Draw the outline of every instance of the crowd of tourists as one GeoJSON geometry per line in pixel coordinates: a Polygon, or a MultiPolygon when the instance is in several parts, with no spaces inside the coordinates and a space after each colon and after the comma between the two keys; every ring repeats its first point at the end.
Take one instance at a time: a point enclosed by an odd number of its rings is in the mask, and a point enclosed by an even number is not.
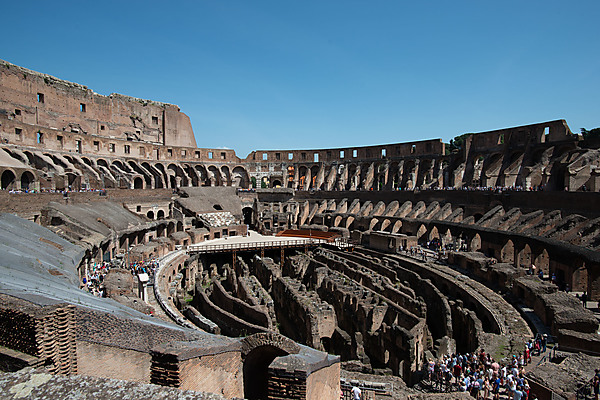
{"type": "Polygon", "coordinates": [[[8,192],[11,194],[37,193],[60,193],[58,194],[68,195],[68,193],[75,192],[88,193],[86,192],[101,193],[106,193],[105,189],[91,189],[93,188],[75,190],[70,188],[66,189],[52,189],[42,188],[38,190],[36,189],[10,189],[8,192]]]}
{"type": "MultiPolygon", "coordinates": [[[[82,279],[83,289],[96,296],[101,297],[106,297],[104,282],[105,277],[112,268],[114,268],[114,262],[108,262],[95,263],[91,264],[87,274],[82,279]]],[[[159,265],[157,260],[154,258],[148,261],[141,261],[131,262],[127,265],[120,266],[121,268],[126,269],[135,277],[139,274],[145,273],[151,278],[153,277],[155,272],[159,265]]]]}
{"type": "Polygon", "coordinates": [[[547,336],[538,334],[535,338],[525,342],[523,352],[512,356],[508,362],[498,362],[482,349],[478,352],[472,353],[447,355],[436,361],[431,359],[427,361],[427,378],[438,391],[458,391],[470,393],[474,398],[484,400],[499,400],[501,395],[505,398],[511,398],[515,400],[525,400],[532,399],[528,382],[524,374],[524,369],[527,364],[532,362],[532,355],[539,355],[547,351],[547,336]]]}

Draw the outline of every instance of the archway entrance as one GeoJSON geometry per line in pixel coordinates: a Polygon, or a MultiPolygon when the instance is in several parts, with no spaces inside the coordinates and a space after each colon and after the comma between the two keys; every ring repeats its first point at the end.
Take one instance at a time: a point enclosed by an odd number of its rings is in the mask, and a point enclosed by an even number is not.
{"type": "Polygon", "coordinates": [[[267,345],[255,348],[247,354],[243,365],[244,383],[244,397],[249,400],[268,399],[268,368],[275,358],[282,356],[289,354],[288,353],[276,347],[267,345]]]}
{"type": "Polygon", "coordinates": [[[291,354],[297,354],[300,350],[300,346],[290,339],[278,334],[271,332],[253,334],[247,337],[242,340],[244,398],[251,400],[268,399],[268,390],[269,376],[268,371],[269,367],[275,358],[291,354]]]}
{"type": "Polygon", "coordinates": [[[1,189],[11,189],[16,177],[14,173],[13,172],[9,170],[5,170],[2,174],[1,179],[1,189]]]}
{"type": "Polygon", "coordinates": [[[248,225],[250,228],[254,229],[254,213],[252,208],[250,207],[244,207],[242,210],[244,218],[244,224],[248,225]]]}

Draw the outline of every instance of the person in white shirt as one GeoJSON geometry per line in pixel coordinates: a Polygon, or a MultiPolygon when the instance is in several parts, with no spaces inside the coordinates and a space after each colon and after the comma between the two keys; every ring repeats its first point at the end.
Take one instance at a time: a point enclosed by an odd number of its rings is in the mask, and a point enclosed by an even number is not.
{"type": "Polygon", "coordinates": [[[361,391],[358,387],[355,386],[351,388],[352,398],[354,400],[360,400],[361,398],[361,391]]]}

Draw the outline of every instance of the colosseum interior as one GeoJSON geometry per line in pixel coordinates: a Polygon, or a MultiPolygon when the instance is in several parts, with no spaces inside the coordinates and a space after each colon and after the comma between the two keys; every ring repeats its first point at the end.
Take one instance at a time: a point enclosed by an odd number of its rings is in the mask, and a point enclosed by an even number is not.
{"type": "Polygon", "coordinates": [[[255,399],[332,399],[349,398],[349,387],[360,387],[366,399],[469,398],[469,394],[442,390],[427,378],[427,362],[447,355],[485,352],[500,362],[522,352],[525,341],[546,333],[551,351],[534,359],[524,374],[537,399],[581,398],[600,362],[599,315],[600,285],[600,142],[583,139],[560,120],[466,135],[457,147],[435,140],[373,146],[304,150],[257,150],[240,159],[233,150],[198,148],[189,118],[175,105],[114,94],[98,95],[92,89],[1,61],[0,66],[0,298],[0,385],[5,393],[15,393],[15,385],[35,381],[29,392],[64,396],[84,384],[117,398],[136,391],[140,398],[255,399]]]}

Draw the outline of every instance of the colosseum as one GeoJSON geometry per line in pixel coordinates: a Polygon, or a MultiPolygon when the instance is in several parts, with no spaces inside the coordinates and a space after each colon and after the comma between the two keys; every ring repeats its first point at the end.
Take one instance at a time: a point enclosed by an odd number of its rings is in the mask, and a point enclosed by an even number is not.
{"type": "Polygon", "coordinates": [[[517,379],[532,399],[590,399],[594,369],[600,368],[599,308],[600,292],[600,141],[573,133],[564,119],[458,136],[449,146],[440,139],[372,146],[303,150],[257,150],[240,159],[232,149],[198,148],[189,118],[175,105],[114,94],[103,96],[84,86],[0,61],[0,319],[0,385],[7,398],[66,398],[76,392],[82,398],[96,398],[94,392],[116,399],[135,393],[138,399],[348,399],[359,389],[363,399],[469,398],[478,394],[471,386],[485,375],[485,398],[492,398],[494,379],[501,377],[500,399],[513,396],[502,367],[519,369],[517,379]],[[462,377],[471,375],[471,385],[467,387],[462,377]]]}

